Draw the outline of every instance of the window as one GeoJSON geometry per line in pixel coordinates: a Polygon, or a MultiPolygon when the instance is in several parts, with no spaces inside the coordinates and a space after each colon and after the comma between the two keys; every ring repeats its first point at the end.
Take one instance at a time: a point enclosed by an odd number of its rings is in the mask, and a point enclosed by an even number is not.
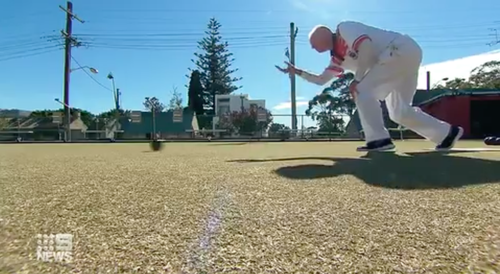
{"type": "Polygon", "coordinates": [[[222,115],[226,114],[230,112],[230,110],[229,106],[219,106],[218,109],[218,115],[222,115]]]}
{"type": "Polygon", "coordinates": [[[230,98],[221,98],[217,100],[219,101],[217,102],[222,103],[229,102],[230,100],[230,98]]]}

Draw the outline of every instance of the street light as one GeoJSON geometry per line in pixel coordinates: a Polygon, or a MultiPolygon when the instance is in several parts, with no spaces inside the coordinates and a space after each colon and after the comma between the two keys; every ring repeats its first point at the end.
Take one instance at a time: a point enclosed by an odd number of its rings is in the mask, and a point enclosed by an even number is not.
{"type": "Polygon", "coordinates": [[[114,77],[112,73],[110,72],[107,76],[107,78],[111,80],[112,84],[112,88],[115,101],[115,107],[118,111],[120,108],[119,97],[120,95],[118,89],[116,89],[114,77]]]}
{"type": "Polygon", "coordinates": [[[111,72],[109,74],[108,72],[107,78],[113,81],[114,84],[114,77],[111,72]]]}
{"type": "Polygon", "coordinates": [[[68,105],[63,102],[58,98],[55,98],[54,100],[59,103],[63,105],[64,106],[68,107],[68,108],[72,109],[72,107],[68,105]]]}
{"type": "Polygon", "coordinates": [[[70,72],[77,71],[75,70],[87,69],[92,73],[94,74],[98,74],[98,70],[96,68],[87,66],[82,66],[84,67],[79,67],[72,69],[70,69],[70,72]]]}
{"type": "Polygon", "coordinates": [[[55,98],[54,100],[60,104],[67,107],[68,109],[72,109],[72,107],[68,105],[61,101],[60,100],[59,98],[55,98]]]}

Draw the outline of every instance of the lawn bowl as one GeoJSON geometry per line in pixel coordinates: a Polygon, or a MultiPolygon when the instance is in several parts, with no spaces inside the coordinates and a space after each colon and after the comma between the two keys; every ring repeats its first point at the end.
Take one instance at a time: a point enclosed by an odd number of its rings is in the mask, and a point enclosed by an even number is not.
{"type": "Polygon", "coordinates": [[[495,137],[491,136],[493,137],[488,137],[484,139],[484,143],[487,145],[496,146],[500,145],[500,137],[495,137]]]}
{"type": "Polygon", "coordinates": [[[151,150],[156,151],[160,151],[162,149],[162,145],[163,145],[161,141],[157,140],[153,140],[150,144],[150,146],[151,150]]]}

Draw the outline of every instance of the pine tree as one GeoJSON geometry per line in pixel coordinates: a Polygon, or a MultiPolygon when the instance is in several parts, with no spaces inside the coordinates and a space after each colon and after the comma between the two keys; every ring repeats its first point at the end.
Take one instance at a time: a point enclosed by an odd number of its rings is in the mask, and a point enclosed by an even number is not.
{"type": "Polygon", "coordinates": [[[200,77],[200,72],[197,70],[193,70],[195,71],[192,71],[188,88],[188,107],[194,112],[198,115],[200,115],[204,113],[203,104],[203,88],[200,77]]]}
{"type": "Polygon", "coordinates": [[[206,36],[202,40],[198,42],[198,48],[201,52],[194,53],[198,60],[192,60],[200,74],[200,79],[203,86],[203,105],[205,110],[210,110],[214,113],[215,94],[230,94],[240,88],[233,83],[241,80],[242,78],[233,77],[232,74],[238,71],[238,69],[232,69],[231,66],[234,60],[233,55],[228,49],[229,43],[222,41],[222,36],[219,31],[221,24],[215,18],[211,18],[207,26],[209,30],[205,31],[206,36]]]}

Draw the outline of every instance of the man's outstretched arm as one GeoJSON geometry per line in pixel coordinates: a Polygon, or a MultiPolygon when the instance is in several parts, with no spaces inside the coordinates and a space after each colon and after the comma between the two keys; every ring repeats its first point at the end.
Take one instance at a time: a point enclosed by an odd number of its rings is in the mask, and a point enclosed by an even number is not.
{"type": "Polygon", "coordinates": [[[312,83],[322,86],[324,85],[334,78],[339,76],[339,75],[343,74],[344,70],[341,68],[333,65],[328,67],[319,75],[314,74],[300,69],[297,69],[297,75],[298,75],[305,80],[312,83]]]}

